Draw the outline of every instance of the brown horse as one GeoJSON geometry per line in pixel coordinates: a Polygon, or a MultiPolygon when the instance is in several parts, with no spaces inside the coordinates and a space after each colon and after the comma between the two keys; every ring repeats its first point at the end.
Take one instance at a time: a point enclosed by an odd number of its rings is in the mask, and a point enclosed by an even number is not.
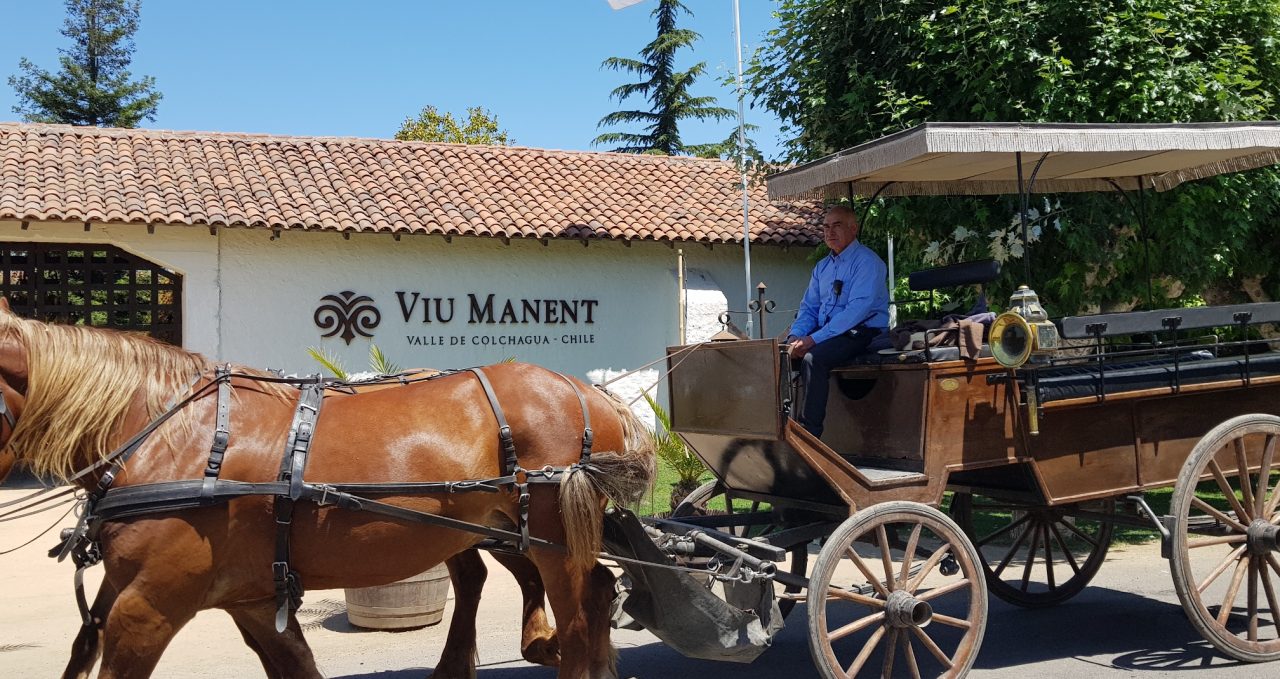
{"type": "MultiPolygon", "coordinates": [[[[455,603],[445,647],[433,675],[438,678],[475,676],[475,620],[483,585],[487,577],[487,569],[477,550],[468,550],[450,558],[445,562],[449,570],[455,596],[455,603]]],[[[520,586],[523,598],[521,652],[523,658],[532,663],[550,666],[559,666],[559,643],[545,613],[545,588],[537,569],[529,559],[519,554],[496,551],[491,556],[509,571],[520,586]]],[[[351,385],[355,392],[373,391],[403,386],[405,380],[437,374],[442,371],[431,369],[413,369],[399,373],[396,379],[385,379],[351,385]]],[[[285,651],[295,644],[284,644],[285,651]]]]}
{"type": "MultiPolygon", "coordinates": [[[[75,645],[68,674],[85,675],[101,649],[101,677],[148,677],[170,639],[199,609],[227,609],[271,676],[319,676],[295,619],[281,635],[274,630],[275,599],[271,571],[275,545],[274,498],[250,495],[211,506],[112,520],[98,534],[107,576],[75,645]]],[[[18,419],[12,432],[3,424],[11,453],[39,472],[65,478],[100,459],[164,410],[167,403],[207,384],[214,367],[201,356],[140,337],[80,327],[48,325],[20,318],[0,307],[0,392],[18,419]]],[[[561,677],[615,677],[607,621],[613,576],[596,562],[602,509],[608,499],[631,501],[653,481],[653,448],[648,434],[624,405],[578,383],[587,401],[596,442],[589,466],[574,468],[561,484],[532,484],[529,518],[530,535],[568,548],[532,547],[527,556],[544,584],[557,622],[561,677]]],[[[304,475],[309,483],[431,482],[499,477],[501,466],[495,414],[475,375],[458,373],[389,390],[325,397],[304,475]]],[[[308,588],[369,587],[402,579],[468,550],[481,539],[479,535],[375,514],[301,502],[293,516],[291,564],[308,588]]],[[[501,364],[484,368],[513,432],[520,466],[527,469],[572,466],[581,452],[583,423],[577,392],[562,376],[531,365],[501,364]]],[[[231,439],[220,478],[267,483],[277,475],[295,405],[296,389],[235,377],[230,419],[231,439]]],[[[217,399],[211,390],[150,436],[115,481],[115,488],[201,477],[209,452],[217,399]]],[[[506,486],[501,491],[382,497],[388,504],[508,530],[519,520],[518,497],[506,486]]],[[[474,624],[468,637],[451,646],[456,657],[441,658],[440,671],[474,674],[474,624]]],[[[93,475],[79,482],[87,488],[97,483],[93,475]]]]}

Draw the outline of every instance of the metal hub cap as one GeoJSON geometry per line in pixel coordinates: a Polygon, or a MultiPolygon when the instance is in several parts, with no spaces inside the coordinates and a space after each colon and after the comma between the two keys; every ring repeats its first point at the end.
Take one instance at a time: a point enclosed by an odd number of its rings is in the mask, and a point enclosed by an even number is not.
{"type": "Polygon", "coordinates": [[[1280,527],[1262,519],[1256,519],[1248,526],[1247,535],[1248,550],[1251,555],[1262,556],[1278,550],[1278,533],[1280,533],[1280,527]]]}
{"type": "Polygon", "coordinates": [[[931,605],[927,602],[916,599],[909,593],[903,590],[897,590],[890,593],[886,601],[885,614],[889,625],[898,628],[919,627],[923,628],[931,622],[933,613],[931,605]]]}

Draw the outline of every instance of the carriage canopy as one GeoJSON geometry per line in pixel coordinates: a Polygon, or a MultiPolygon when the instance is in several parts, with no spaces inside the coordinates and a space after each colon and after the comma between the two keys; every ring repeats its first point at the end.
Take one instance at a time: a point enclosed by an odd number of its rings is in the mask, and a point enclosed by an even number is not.
{"type": "Polygon", "coordinates": [[[963,123],[928,123],[853,147],[767,178],[771,199],[836,198],[850,195],[957,195],[1018,194],[1018,166],[1028,181],[1036,165],[1044,158],[1031,191],[1044,193],[1106,191],[1116,188],[1111,182],[1127,190],[1142,187],[1163,191],[1188,181],[1280,163],[1280,122],[1161,124],[963,123]]]}

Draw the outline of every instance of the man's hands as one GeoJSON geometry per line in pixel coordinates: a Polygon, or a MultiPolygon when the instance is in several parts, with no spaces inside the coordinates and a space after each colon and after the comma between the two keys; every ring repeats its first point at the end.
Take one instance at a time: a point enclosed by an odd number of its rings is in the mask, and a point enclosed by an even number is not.
{"type": "Polygon", "coordinates": [[[816,344],[810,335],[798,338],[793,338],[787,343],[789,354],[793,359],[802,359],[816,344]]]}

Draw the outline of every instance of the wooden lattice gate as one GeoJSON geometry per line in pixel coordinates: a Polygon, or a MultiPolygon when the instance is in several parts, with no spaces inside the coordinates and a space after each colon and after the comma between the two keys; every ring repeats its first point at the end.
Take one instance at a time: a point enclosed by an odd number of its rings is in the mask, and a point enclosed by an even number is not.
{"type": "Polygon", "coordinates": [[[143,332],[176,345],[182,345],[182,275],[110,245],[53,243],[3,242],[0,246],[0,290],[16,314],[49,322],[68,323],[143,332]]]}

